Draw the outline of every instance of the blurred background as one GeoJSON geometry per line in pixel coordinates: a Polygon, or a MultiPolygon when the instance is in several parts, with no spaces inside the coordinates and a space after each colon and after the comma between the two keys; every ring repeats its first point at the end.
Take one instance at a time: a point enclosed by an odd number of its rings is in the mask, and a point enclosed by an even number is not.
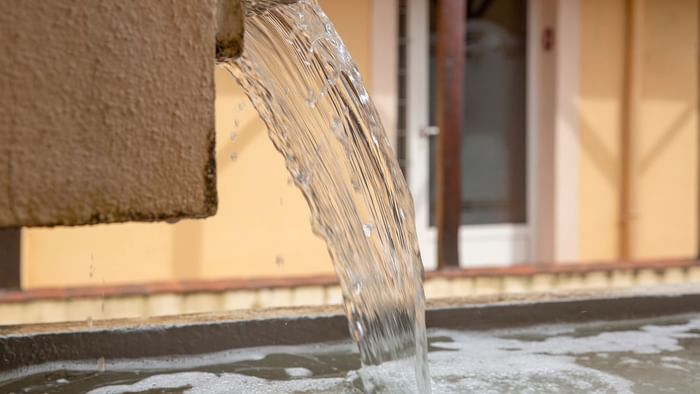
{"type": "MultiPolygon", "coordinates": [[[[465,0],[463,15],[457,15],[465,34],[442,28],[450,0],[319,0],[349,49],[376,104],[415,199],[417,230],[426,269],[426,291],[429,298],[637,287],[700,282],[699,139],[698,113],[700,0],[465,0]],[[457,176],[437,177],[446,159],[438,139],[459,144],[457,176]],[[462,48],[458,84],[443,86],[449,48],[462,48]],[[453,245],[444,244],[438,232],[452,232],[453,245]],[[446,101],[444,93],[451,89],[460,93],[446,101]],[[436,225],[457,217],[452,228],[436,225]]],[[[343,302],[325,244],[311,232],[309,209],[300,191],[290,182],[283,159],[270,142],[265,127],[235,81],[222,70],[216,70],[216,109],[219,210],[213,218],[154,224],[132,223],[69,228],[2,230],[0,244],[0,324],[149,316],[278,306],[331,304],[343,302]]]]}

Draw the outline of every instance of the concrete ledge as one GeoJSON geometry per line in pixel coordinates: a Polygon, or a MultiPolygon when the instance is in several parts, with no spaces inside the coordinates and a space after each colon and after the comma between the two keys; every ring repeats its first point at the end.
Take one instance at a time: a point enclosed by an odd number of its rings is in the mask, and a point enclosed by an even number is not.
{"type": "MultiPolygon", "coordinates": [[[[101,358],[116,359],[200,354],[245,347],[275,345],[293,345],[305,343],[349,339],[346,320],[339,307],[277,309],[253,312],[242,311],[224,314],[191,315],[166,318],[110,321],[96,322],[93,326],[82,324],[51,324],[0,328],[0,372],[53,361],[86,360],[101,358]]],[[[453,299],[430,303],[426,318],[428,327],[475,329],[488,329],[548,323],[556,323],[644,318],[695,312],[700,311],[700,293],[697,289],[686,293],[670,293],[665,290],[635,294],[614,292],[574,293],[563,295],[516,296],[496,298],[453,299]]]]}

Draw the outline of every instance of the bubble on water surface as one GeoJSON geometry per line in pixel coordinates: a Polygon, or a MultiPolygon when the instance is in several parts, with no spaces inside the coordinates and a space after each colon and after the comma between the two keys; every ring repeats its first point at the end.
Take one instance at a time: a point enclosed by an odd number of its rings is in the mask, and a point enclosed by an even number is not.
{"type": "Polygon", "coordinates": [[[306,368],[302,368],[298,367],[296,368],[285,368],[284,370],[287,375],[291,377],[296,378],[310,377],[313,375],[312,371],[306,368]]]}

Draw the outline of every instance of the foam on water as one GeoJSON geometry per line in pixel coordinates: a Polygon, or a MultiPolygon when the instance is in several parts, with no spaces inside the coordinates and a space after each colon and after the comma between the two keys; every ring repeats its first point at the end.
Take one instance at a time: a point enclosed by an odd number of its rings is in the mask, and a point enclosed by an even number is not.
{"type": "Polygon", "coordinates": [[[202,394],[231,393],[233,389],[239,392],[267,394],[288,393],[302,393],[306,392],[321,393],[337,393],[338,389],[342,389],[343,379],[318,379],[311,381],[301,380],[283,381],[270,381],[248,376],[233,374],[219,374],[195,372],[178,373],[158,375],[147,378],[135,384],[110,386],[90,391],[88,394],[111,394],[138,393],[151,390],[182,389],[191,394],[202,394]]]}

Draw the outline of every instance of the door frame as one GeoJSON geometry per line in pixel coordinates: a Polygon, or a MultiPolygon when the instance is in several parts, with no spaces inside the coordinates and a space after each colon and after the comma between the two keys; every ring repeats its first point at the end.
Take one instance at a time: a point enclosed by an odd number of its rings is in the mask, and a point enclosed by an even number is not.
{"type": "MultiPolygon", "coordinates": [[[[528,0],[528,27],[526,136],[527,152],[527,222],[523,224],[503,224],[460,226],[459,233],[461,267],[470,267],[487,265],[496,266],[575,259],[577,242],[578,182],[578,159],[577,154],[578,114],[575,102],[578,92],[578,0],[563,1],[553,0],[528,0]],[[549,27],[557,32],[559,44],[555,42],[554,50],[545,51],[541,41],[544,30],[549,27]],[[542,72],[548,69],[560,72],[542,72]]],[[[425,269],[437,268],[437,236],[435,228],[429,225],[429,199],[428,140],[420,131],[428,126],[429,68],[428,64],[429,16],[429,0],[408,0],[407,30],[407,119],[406,152],[407,180],[414,199],[417,231],[425,269]]]]}

